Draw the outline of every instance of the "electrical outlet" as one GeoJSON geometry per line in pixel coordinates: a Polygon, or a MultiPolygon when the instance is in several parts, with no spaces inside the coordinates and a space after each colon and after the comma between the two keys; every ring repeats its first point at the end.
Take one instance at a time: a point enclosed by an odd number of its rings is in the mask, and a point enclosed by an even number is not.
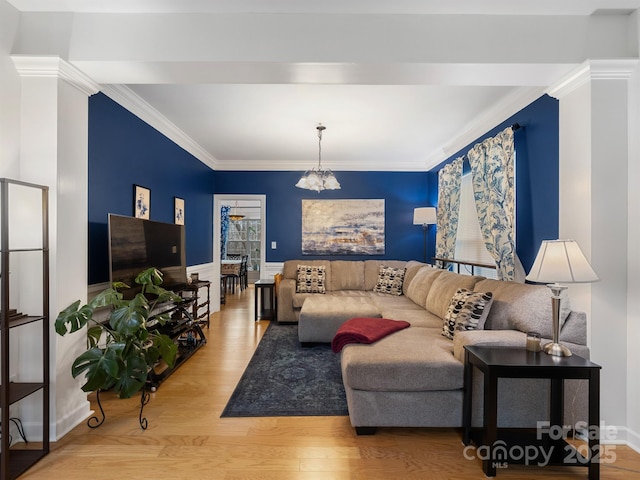
{"type": "Polygon", "coordinates": [[[275,250],[276,248],[277,250],[277,243],[276,241],[272,241],[271,244],[271,248],[275,250]]]}

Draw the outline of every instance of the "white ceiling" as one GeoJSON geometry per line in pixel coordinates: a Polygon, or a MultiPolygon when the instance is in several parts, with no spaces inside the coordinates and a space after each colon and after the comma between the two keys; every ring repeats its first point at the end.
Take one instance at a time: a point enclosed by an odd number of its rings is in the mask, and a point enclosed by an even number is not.
{"type": "MultiPolygon", "coordinates": [[[[337,170],[427,170],[524,106],[595,53],[607,58],[629,47],[589,40],[607,37],[607,28],[619,28],[620,23],[581,21],[591,15],[626,15],[640,6],[640,0],[449,0],[326,0],[322,2],[300,0],[8,0],[22,12],[78,12],[69,30],[69,61],[99,83],[111,85],[117,92],[138,95],[150,109],[158,112],[206,153],[199,158],[217,169],[303,170],[317,163],[316,123],[321,122],[327,127],[322,142],[323,164],[337,170]],[[513,33],[525,32],[511,44],[496,36],[494,52],[486,52],[486,33],[476,34],[471,27],[447,32],[446,43],[434,44],[437,34],[414,49],[406,46],[413,37],[396,38],[408,19],[423,18],[440,15],[428,30],[437,31],[439,24],[468,25],[472,18],[513,15],[513,33]],[[145,43],[158,18],[154,13],[176,13],[175,29],[165,27],[154,42],[145,43]],[[329,13],[332,29],[322,31],[322,38],[312,38],[316,33],[306,19],[329,13]],[[376,26],[375,39],[369,31],[358,38],[359,17],[367,16],[376,26]],[[572,28],[584,36],[586,45],[563,40],[563,31],[572,28]],[[278,38],[278,24],[287,29],[289,19],[295,19],[301,31],[278,38]],[[191,24],[194,35],[207,36],[202,52],[187,42],[191,24]],[[538,15],[542,31],[527,34],[528,15],[538,15]],[[92,13],[135,13],[143,14],[117,17],[92,13]],[[200,32],[199,18],[214,20],[200,32]],[[134,23],[145,24],[136,33],[134,23]],[[227,41],[221,49],[220,37],[227,41]]],[[[29,33],[18,44],[25,53],[35,53],[33,36],[51,23],[30,16],[22,22],[29,33]]]]}

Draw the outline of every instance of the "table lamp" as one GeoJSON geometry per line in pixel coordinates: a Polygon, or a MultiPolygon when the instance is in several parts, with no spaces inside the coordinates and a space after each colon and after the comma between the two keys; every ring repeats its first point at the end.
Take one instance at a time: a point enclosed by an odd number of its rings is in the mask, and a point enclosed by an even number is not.
{"type": "Polygon", "coordinates": [[[532,267],[525,279],[538,283],[546,283],[552,294],[552,300],[553,342],[549,343],[544,346],[545,353],[557,356],[572,356],[571,351],[559,343],[561,294],[567,287],[559,283],[587,283],[597,281],[598,277],[585,257],[577,243],[573,240],[544,240],[541,245],[532,267]]]}

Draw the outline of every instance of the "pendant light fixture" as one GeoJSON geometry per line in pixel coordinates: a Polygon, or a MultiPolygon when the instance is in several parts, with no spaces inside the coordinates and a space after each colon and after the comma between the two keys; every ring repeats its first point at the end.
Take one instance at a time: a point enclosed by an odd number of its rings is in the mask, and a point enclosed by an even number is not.
{"type": "Polygon", "coordinates": [[[316,127],[318,134],[318,166],[310,170],[306,171],[296,184],[295,186],[299,188],[311,190],[318,192],[325,190],[334,190],[342,188],[331,170],[329,169],[324,170],[321,165],[321,145],[322,135],[326,127],[320,124],[316,127]]]}
{"type": "Polygon", "coordinates": [[[237,210],[238,206],[238,202],[237,201],[235,202],[234,213],[229,215],[229,219],[233,221],[238,221],[244,218],[245,216],[246,215],[238,214],[237,210]]]}

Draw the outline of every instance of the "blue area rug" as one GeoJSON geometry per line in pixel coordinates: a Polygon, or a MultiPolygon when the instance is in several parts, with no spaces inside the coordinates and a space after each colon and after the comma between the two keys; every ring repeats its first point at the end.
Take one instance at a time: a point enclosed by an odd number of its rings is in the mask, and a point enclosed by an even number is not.
{"type": "Polygon", "coordinates": [[[260,342],[244,373],[220,417],[316,416],[341,416],[348,415],[346,400],[341,374],[339,355],[332,352],[330,344],[321,344],[310,347],[302,348],[298,340],[297,325],[280,325],[271,323],[260,342]]]}

